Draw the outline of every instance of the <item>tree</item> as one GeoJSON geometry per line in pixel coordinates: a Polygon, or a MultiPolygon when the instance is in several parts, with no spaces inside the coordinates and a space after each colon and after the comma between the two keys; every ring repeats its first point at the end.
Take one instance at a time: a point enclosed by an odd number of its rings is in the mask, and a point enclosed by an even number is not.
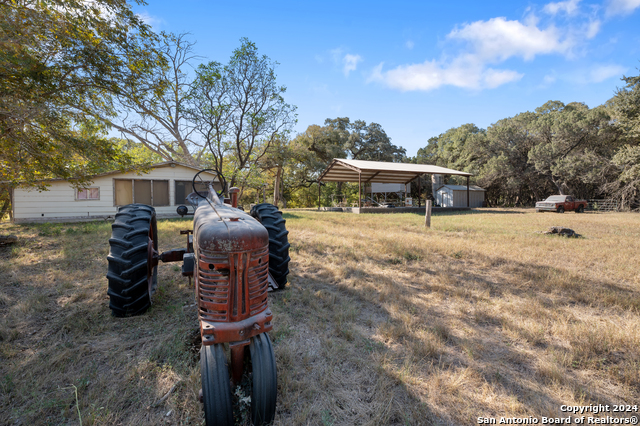
{"type": "Polygon", "coordinates": [[[346,141],[346,137],[345,133],[328,126],[309,125],[304,133],[298,134],[292,143],[299,148],[297,150],[298,159],[305,164],[305,168],[308,172],[305,178],[310,177],[317,178],[317,175],[335,158],[347,158],[347,152],[344,146],[346,141]]]}
{"type": "Polygon", "coordinates": [[[427,146],[420,149],[413,161],[420,163],[432,164],[472,173],[474,182],[486,189],[485,198],[493,204],[515,204],[535,201],[539,175],[533,166],[528,163],[528,153],[535,142],[531,136],[529,128],[535,118],[534,114],[528,112],[509,118],[500,120],[484,131],[473,124],[467,124],[450,129],[436,137],[430,138],[427,146]]]}
{"type": "Polygon", "coordinates": [[[640,76],[624,77],[621,79],[626,82],[626,87],[619,89],[614,97],[606,104],[615,122],[615,127],[619,129],[626,139],[626,144],[619,148],[611,160],[610,165],[615,168],[615,179],[610,179],[603,186],[603,190],[620,201],[623,208],[640,209],[640,84],[640,76]]]}
{"type": "Polygon", "coordinates": [[[283,183],[284,169],[288,162],[292,160],[293,154],[290,147],[289,141],[283,138],[276,138],[270,145],[265,154],[258,163],[262,172],[266,172],[271,173],[274,181],[273,186],[273,204],[277,206],[281,202],[286,209],[287,202],[283,194],[283,183]]]}
{"type": "Polygon", "coordinates": [[[225,162],[232,162],[234,167],[230,174],[230,185],[243,187],[250,175],[255,172],[257,162],[262,158],[274,142],[286,137],[295,121],[295,107],[285,103],[283,96],[287,88],[277,85],[275,70],[277,63],[272,61],[265,55],[259,56],[256,44],[243,37],[241,46],[234,51],[227,66],[213,61],[199,66],[191,93],[193,104],[190,116],[200,137],[212,153],[215,166],[220,171],[225,170],[225,162]]]}
{"type": "Polygon", "coordinates": [[[554,185],[560,194],[570,193],[579,197],[585,197],[595,192],[601,185],[606,164],[620,145],[620,133],[616,127],[611,125],[611,118],[606,108],[602,106],[590,109],[584,103],[571,103],[566,105],[558,101],[551,101],[536,109],[536,117],[528,129],[535,138],[535,146],[529,151],[529,161],[540,174],[548,178],[554,185]]]}
{"type": "Polygon", "coordinates": [[[108,112],[112,96],[120,92],[122,85],[137,87],[153,64],[150,42],[154,36],[123,0],[98,0],[91,2],[79,0],[33,0],[5,1],[0,2],[0,48],[2,52],[0,67],[0,180],[18,184],[36,185],[42,179],[55,177],[74,180],[78,185],[86,182],[105,161],[113,161],[123,169],[130,165],[130,159],[98,132],[86,129],[95,129],[96,123],[92,116],[102,116],[108,112]]]}
{"type": "Polygon", "coordinates": [[[142,85],[125,85],[114,99],[112,106],[113,115],[100,117],[108,126],[121,132],[125,138],[134,140],[165,160],[180,161],[193,166],[199,166],[203,155],[207,150],[207,146],[196,138],[195,125],[188,115],[191,105],[192,80],[189,78],[188,71],[192,61],[199,57],[194,53],[194,43],[188,40],[186,34],[177,35],[162,33],[155,41],[156,61],[155,65],[142,85]]]}
{"type": "Polygon", "coordinates": [[[630,138],[634,138],[636,142],[640,141],[640,75],[632,77],[624,77],[621,79],[627,83],[625,87],[618,90],[614,98],[608,104],[617,126],[630,138]]]}
{"type": "Polygon", "coordinates": [[[479,129],[475,124],[463,124],[465,125],[450,129],[436,137],[430,138],[426,147],[419,149],[417,155],[412,161],[422,164],[432,164],[454,169],[475,173],[477,170],[475,162],[481,154],[476,151],[476,136],[482,136],[486,133],[484,129],[479,129]]]}
{"type": "Polygon", "coordinates": [[[512,205],[534,202],[538,196],[539,184],[539,174],[528,161],[528,154],[535,141],[531,136],[529,128],[531,124],[535,119],[535,113],[525,112],[510,118],[500,120],[486,130],[486,136],[479,139],[475,145],[475,149],[479,153],[476,163],[478,167],[476,182],[487,190],[486,195],[487,200],[493,204],[512,205]]]}
{"type": "Polygon", "coordinates": [[[618,174],[615,180],[612,180],[604,185],[604,189],[608,191],[614,198],[620,200],[622,208],[640,209],[640,146],[632,146],[628,145],[621,148],[612,159],[611,163],[616,166],[618,174]]]}
{"type": "MultiPolygon", "coordinates": [[[[284,176],[288,183],[287,188],[307,188],[317,181],[321,172],[329,165],[334,158],[347,158],[361,160],[399,162],[406,160],[406,150],[391,143],[390,139],[380,125],[376,123],[368,124],[362,120],[351,121],[347,116],[333,119],[326,119],[324,126],[310,125],[305,132],[300,134],[292,141],[293,155],[299,165],[291,169],[289,177],[284,176]]],[[[342,194],[343,182],[337,182],[336,187],[337,194],[342,194]]]]}
{"type": "Polygon", "coordinates": [[[325,120],[325,126],[333,131],[334,140],[337,145],[341,144],[346,152],[348,157],[355,160],[362,160],[396,162],[402,162],[405,158],[406,154],[406,150],[391,143],[390,139],[380,125],[376,123],[372,123],[368,125],[362,120],[356,120],[352,123],[348,117],[325,120]]]}

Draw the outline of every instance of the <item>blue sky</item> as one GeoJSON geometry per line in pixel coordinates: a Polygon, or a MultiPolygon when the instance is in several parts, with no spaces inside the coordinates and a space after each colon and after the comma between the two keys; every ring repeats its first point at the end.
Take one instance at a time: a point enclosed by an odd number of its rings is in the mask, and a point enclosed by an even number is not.
{"type": "Polygon", "coordinates": [[[433,136],[466,123],[472,123],[485,128],[500,119],[533,110],[549,100],[585,102],[590,108],[602,104],[613,96],[623,75],[638,75],[640,64],[640,0],[572,0],[556,2],[503,1],[499,2],[461,1],[420,2],[338,1],[247,1],[243,2],[200,0],[148,0],[148,5],[133,7],[157,31],[191,34],[190,39],[197,42],[195,49],[204,62],[212,60],[226,63],[243,36],[257,44],[259,52],[278,62],[278,83],[287,86],[286,101],[298,107],[298,123],[294,130],[301,133],[311,124],[323,125],[325,118],[345,117],[379,123],[395,144],[404,147],[412,157],[433,136]]]}

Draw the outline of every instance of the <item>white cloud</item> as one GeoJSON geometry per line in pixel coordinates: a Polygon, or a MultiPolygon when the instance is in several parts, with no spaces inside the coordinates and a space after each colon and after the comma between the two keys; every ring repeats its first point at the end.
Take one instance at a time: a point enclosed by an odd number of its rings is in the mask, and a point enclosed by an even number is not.
{"type": "Polygon", "coordinates": [[[544,6],[543,11],[551,15],[555,15],[560,12],[564,12],[568,15],[572,15],[578,11],[578,5],[581,0],[566,0],[568,1],[555,2],[549,3],[544,6]]]}
{"type": "Polygon", "coordinates": [[[410,50],[412,50],[415,45],[415,44],[412,40],[408,40],[405,42],[405,46],[410,50]]]}
{"type": "Polygon", "coordinates": [[[426,61],[421,64],[404,65],[388,71],[382,71],[383,63],[379,64],[373,71],[368,81],[379,81],[392,88],[404,91],[412,91],[416,90],[425,91],[433,90],[446,85],[463,88],[472,89],[494,88],[512,81],[518,81],[523,75],[511,70],[498,70],[490,68],[485,68],[471,56],[459,57],[450,64],[441,63],[437,61],[426,61]]]}
{"type": "Polygon", "coordinates": [[[520,80],[524,74],[508,69],[499,69],[489,65],[500,63],[512,57],[520,57],[526,60],[531,60],[537,55],[554,53],[569,54],[573,45],[572,41],[553,26],[539,29],[535,16],[529,15],[524,23],[519,21],[510,21],[502,17],[494,18],[487,21],[479,21],[464,25],[451,31],[446,37],[450,40],[458,40],[466,42],[461,53],[449,60],[429,60],[419,64],[402,65],[384,72],[382,63],[373,70],[369,80],[383,83],[392,88],[403,91],[420,90],[424,91],[433,90],[446,85],[474,90],[495,88],[508,83],[520,80]]]}
{"type": "Polygon", "coordinates": [[[604,81],[612,79],[620,79],[629,69],[623,66],[614,64],[593,64],[592,66],[581,69],[577,69],[567,74],[561,75],[558,78],[559,81],[568,82],[572,84],[587,85],[604,82],[604,81]]]}
{"type": "Polygon", "coordinates": [[[585,35],[587,39],[591,39],[595,37],[599,32],[601,27],[601,23],[599,20],[595,20],[588,23],[585,35]]]}
{"type": "MultiPolygon", "coordinates": [[[[391,69],[383,69],[385,63],[380,63],[372,72],[368,81],[381,83],[393,89],[404,91],[429,91],[445,86],[451,86],[474,90],[491,89],[522,79],[525,74],[514,69],[512,64],[509,68],[499,66],[506,61],[516,57],[529,62],[542,55],[560,55],[569,58],[579,55],[583,44],[600,33],[602,22],[594,16],[587,16],[578,12],[580,0],[569,0],[545,5],[545,11],[553,15],[562,12],[568,14],[579,14],[577,18],[573,17],[567,25],[559,26],[554,25],[555,17],[549,24],[541,25],[535,13],[529,11],[523,20],[509,20],[504,17],[498,17],[483,21],[478,21],[457,26],[446,36],[449,46],[458,41],[458,53],[443,52],[441,58],[428,59],[422,63],[404,64],[391,69]]],[[[620,67],[612,66],[604,66],[583,71],[577,80],[598,82],[620,73],[620,67]]],[[[549,75],[544,77],[543,86],[556,82],[556,77],[549,75]]]]}
{"type": "Polygon", "coordinates": [[[343,65],[343,72],[346,77],[348,77],[349,73],[356,70],[358,62],[362,62],[362,57],[359,55],[346,54],[342,59],[343,65]]]}
{"type": "Polygon", "coordinates": [[[532,60],[537,54],[568,53],[573,45],[572,41],[566,37],[563,41],[561,32],[552,25],[544,29],[538,28],[534,17],[530,17],[529,21],[525,25],[519,21],[510,21],[503,17],[499,17],[484,21],[478,21],[453,30],[447,37],[451,39],[467,40],[472,46],[478,56],[488,61],[503,61],[511,57],[521,57],[526,60],[532,60]]]}
{"type": "Polygon", "coordinates": [[[356,71],[358,63],[364,59],[359,55],[355,54],[351,54],[345,53],[345,49],[338,47],[338,48],[330,50],[329,53],[334,64],[342,68],[343,73],[347,78],[351,71],[356,71]]]}
{"type": "Polygon", "coordinates": [[[337,48],[329,51],[330,54],[334,63],[339,64],[344,51],[342,48],[337,48]]]}
{"type": "Polygon", "coordinates": [[[601,82],[614,77],[621,78],[628,68],[622,66],[616,65],[600,65],[592,69],[589,73],[588,82],[597,83],[601,82]]]}
{"type": "Polygon", "coordinates": [[[512,70],[496,70],[489,68],[483,72],[482,79],[484,86],[488,88],[495,88],[507,83],[514,81],[520,80],[524,75],[512,70]]]}
{"type": "Polygon", "coordinates": [[[146,24],[156,29],[164,22],[162,18],[157,17],[150,15],[145,12],[143,12],[136,15],[146,24]]]}
{"type": "Polygon", "coordinates": [[[636,9],[640,7],[640,0],[609,0],[606,5],[606,15],[609,17],[617,15],[627,15],[633,13],[636,9]]]}

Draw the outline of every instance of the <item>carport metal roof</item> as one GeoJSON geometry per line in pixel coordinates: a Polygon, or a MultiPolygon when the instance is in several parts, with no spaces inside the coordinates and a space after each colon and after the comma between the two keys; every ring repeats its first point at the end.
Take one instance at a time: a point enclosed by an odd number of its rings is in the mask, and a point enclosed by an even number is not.
{"type": "Polygon", "coordinates": [[[417,177],[426,174],[438,174],[457,175],[469,177],[470,173],[463,172],[438,166],[418,164],[385,162],[342,159],[333,159],[332,163],[323,172],[318,179],[322,181],[347,182],[357,182],[368,183],[374,181],[380,183],[396,183],[407,184],[417,177]]]}

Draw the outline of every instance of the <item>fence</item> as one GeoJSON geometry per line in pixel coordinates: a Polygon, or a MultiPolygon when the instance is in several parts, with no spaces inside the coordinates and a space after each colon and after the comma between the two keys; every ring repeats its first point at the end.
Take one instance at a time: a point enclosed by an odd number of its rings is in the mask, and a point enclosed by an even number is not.
{"type": "Polygon", "coordinates": [[[587,210],[597,212],[610,212],[619,211],[620,207],[617,200],[605,199],[593,199],[587,201],[588,203],[587,210]]]}

